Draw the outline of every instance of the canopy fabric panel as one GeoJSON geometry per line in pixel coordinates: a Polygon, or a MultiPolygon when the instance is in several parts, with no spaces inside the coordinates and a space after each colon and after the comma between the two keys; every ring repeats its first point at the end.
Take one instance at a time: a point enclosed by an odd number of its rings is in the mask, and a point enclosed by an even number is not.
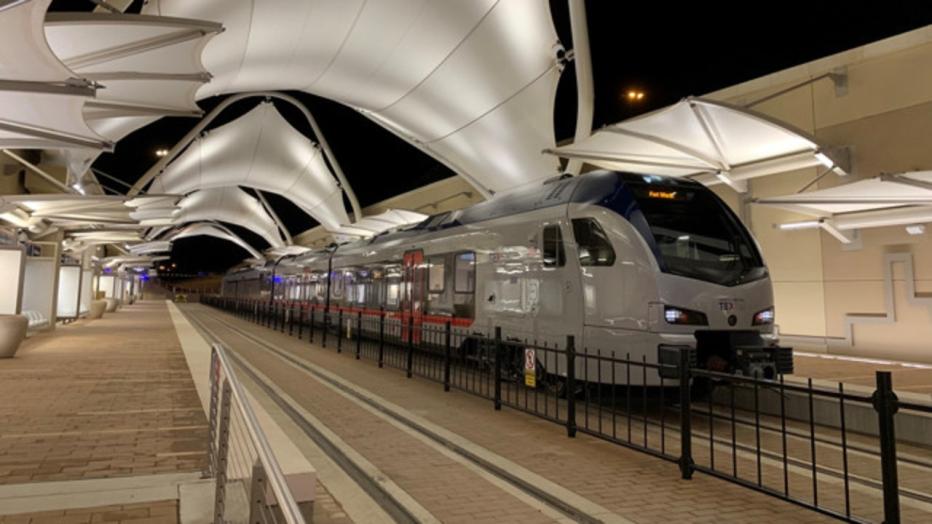
{"type": "Polygon", "coordinates": [[[150,242],[145,242],[134,244],[129,246],[129,251],[134,255],[149,255],[159,253],[171,252],[171,241],[152,241],[150,242]]]}
{"type": "Polygon", "coordinates": [[[0,109],[0,147],[38,149],[56,147],[79,147],[97,149],[109,149],[113,146],[89,128],[83,118],[82,110],[84,103],[94,97],[94,89],[61,62],[51,50],[43,32],[43,22],[50,0],[26,0],[0,10],[0,109]]]}
{"type": "MultiPolygon", "coordinates": [[[[102,85],[95,100],[84,105],[83,115],[92,130],[114,142],[165,115],[199,116],[202,112],[195,102],[196,91],[210,79],[199,58],[208,40],[223,28],[219,24],[195,20],[153,16],[94,12],[90,13],[51,13],[46,17],[45,31],[49,44],[56,55],[81,76],[102,85]]],[[[84,151],[67,151],[65,157],[72,174],[81,176],[97,157],[99,153],[84,151]]]]}
{"type": "Polygon", "coordinates": [[[340,227],[339,234],[366,237],[370,237],[385,231],[419,223],[428,218],[428,215],[412,211],[399,209],[390,209],[377,215],[367,216],[352,224],[347,224],[340,227]]]}
{"type": "Polygon", "coordinates": [[[558,39],[550,17],[549,4],[542,0],[509,1],[425,2],[421,0],[347,1],[270,0],[261,2],[159,0],[148,2],[143,12],[212,20],[222,23],[226,31],[207,44],[202,60],[215,79],[200,89],[198,96],[271,89],[301,90],[335,100],[357,109],[458,172],[485,194],[548,178],[557,173],[558,161],[539,152],[554,145],[552,118],[556,87],[560,71],[554,52],[558,39]]]}
{"type": "Polygon", "coordinates": [[[181,224],[213,220],[235,224],[257,233],[273,247],[283,247],[284,243],[276,224],[259,201],[238,187],[224,187],[196,191],[183,198],[178,204],[179,210],[173,217],[174,224],[181,224]]]}
{"type": "MultiPolygon", "coordinates": [[[[546,151],[561,157],[581,160],[601,168],[673,176],[687,176],[705,174],[723,174],[734,180],[741,180],[820,165],[840,170],[815,141],[802,133],[756,113],[718,102],[696,98],[687,99],[654,112],[604,127],[585,140],[546,151]]],[[[716,183],[715,177],[706,177],[702,181],[716,183]]]]}
{"type": "Polygon", "coordinates": [[[124,225],[142,228],[145,224],[139,223],[138,214],[147,211],[153,216],[169,219],[177,209],[175,205],[179,197],[171,195],[148,195],[132,198],[119,196],[62,194],[42,194],[38,195],[0,195],[0,207],[10,206],[24,212],[28,216],[30,221],[45,221],[61,226],[124,225]]]}
{"type": "Polygon", "coordinates": [[[862,212],[911,205],[925,205],[932,206],[932,171],[921,171],[892,176],[875,177],[833,187],[798,194],[758,199],[755,203],[787,207],[795,211],[804,212],[816,216],[829,216],[834,214],[862,212]]]}
{"type": "Polygon", "coordinates": [[[149,191],[155,193],[169,191],[183,194],[202,189],[243,186],[278,194],[290,200],[329,230],[336,230],[340,225],[348,222],[342,192],[324,159],[320,148],[292,127],[270,103],[264,102],[234,121],[214,129],[193,143],[153,181],[149,191]]]}
{"type": "Polygon", "coordinates": [[[119,256],[107,257],[101,260],[101,266],[105,268],[117,268],[120,270],[131,268],[144,268],[151,267],[157,262],[168,260],[169,256],[147,256],[133,255],[131,256],[119,256]]]}
{"type": "Polygon", "coordinates": [[[252,258],[265,260],[261,253],[228,229],[216,224],[204,223],[196,223],[187,226],[168,235],[166,239],[172,241],[183,238],[187,238],[199,236],[209,236],[226,240],[235,244],[247,251],[252,258]]]}

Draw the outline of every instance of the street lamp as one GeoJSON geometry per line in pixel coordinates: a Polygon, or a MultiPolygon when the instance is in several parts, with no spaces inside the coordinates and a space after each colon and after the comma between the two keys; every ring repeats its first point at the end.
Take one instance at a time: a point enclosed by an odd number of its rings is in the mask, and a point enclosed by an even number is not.
{"type": "Polygon", "coordinates": [[[157,149],[155,153],[157,157],[163,157],[167,156],[169,151],[166,149],[157,149]]]}
{"type": "Polygon", "coordinates": [[[625,95],[626,99],[630,102],[638,102],[644,99],[645,93],[642,91],[634,89],[629,89],[625,95]]]}

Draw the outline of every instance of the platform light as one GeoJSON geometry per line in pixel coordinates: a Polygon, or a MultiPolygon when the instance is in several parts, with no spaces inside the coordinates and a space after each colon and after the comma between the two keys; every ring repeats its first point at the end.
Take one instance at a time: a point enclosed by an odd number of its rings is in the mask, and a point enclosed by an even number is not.
{"type": "Polygon", "coordinates": [[[645,94],[643,91],[631,89],[626,92],[626,99],[630,102],[636,102],[640,101],[645,98],[645,94]]]}
{"type": "Polygon", "coordinates": [[[921,235],[925,233],[925,224],[912,224],[906,226],[906,230],[909,235],[921,235]]]}
{"type": "Polygon", "coordinates": [[[78,183],[76,183],[72,185],[73,189],[82,195],[86,195],[86,193],[82,186],[78,183]]]}
{"type": "Polygon", "coordinates": [[[157,157],[164,157],[168,155],[169,151],[166,149],[157,149],[155,153],[157,157]]]}
{"type": "Polygon", "coordinates": [[[826,155],[820,151],[817,151],[815,154],[816,159],[823,165],[827,168],[831,169],[835,167],[834,161],[826,155]]]}
{"type": "Polygon", "coordinates": [[[821,227],[821,220],[808,220],[804,221],[793,222],[778,224],[778,228],[782,230],[790,230],[813,229],[821,227]]]}

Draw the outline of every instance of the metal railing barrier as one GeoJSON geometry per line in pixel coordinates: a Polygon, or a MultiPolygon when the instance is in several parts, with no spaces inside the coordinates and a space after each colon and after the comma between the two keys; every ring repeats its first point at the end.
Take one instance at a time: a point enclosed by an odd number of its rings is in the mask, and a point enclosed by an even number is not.
{"type": "Polygon", "coordinates": [[[305,520],[287,485],[279,465],[236,376],[223,346],[215,343],[211,352],[208,463],[204,476],[215,480],[214,523],[273,523],[304,524],[305,520]]]}

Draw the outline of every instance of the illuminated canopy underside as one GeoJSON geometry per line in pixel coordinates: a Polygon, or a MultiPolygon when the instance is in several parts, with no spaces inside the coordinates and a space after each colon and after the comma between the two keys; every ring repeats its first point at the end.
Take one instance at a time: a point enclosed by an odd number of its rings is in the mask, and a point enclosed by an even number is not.
{"type": "MultiPolygon", "coordinates": [[[[45,33],[52,50],[65,64],[82,77],[100,84],[96,99],[84,105],[83,116],[94,131],[114,142],[163,116],[197,116],[202,113],[195,101],[196,91],[210,78],[200,61],[202,49],[212,35],[220,31],[219,24],[178,18],[94,12],[90,13],[51,13],[46,17],[45,33]]],[[[97,152],[68,152],[66,157],[73,174],[82,175],[97,157],[97,152]]]]}
{"type": "Polygon", "coordinates": [[[190,145],[152,184],[149,191],[155,193],[169,192],[183,194],[203,189],[243,186],[278,194],[288,198],[327,229],[333,231],[349,221],[343,203],[343,194],[325,161],[319,147],[293,128],[278,112],[272,103],[262,103],[247,114],[227,124],[214,129],[190,145]]]}
{"type": "Polygon", "coordinates": [[[165,239],[172,241],[180,239],[201,236],[209,236],[225,240],[234,243],[249,253],[250,256],[255,259],[264,260],[262,254],[238,236],[226,228],[217,224],[203,223],[196,223],[187,226],[168,235],[165,239]]]}
{"type": "Polygon", "coordinates": [[[83,117],[82,109],[86,101],[94,99],[94,89],[65,66],[50,49],[43,31],[43,22],[50,0],[28,0],[0,10],[0,148],[21,148],[37,149],[58,147],[63,148],[81,147],[95,149],[109,149],[112,145],[88,127],[83,117]]]}
{"type": "Polygon", "coordinates": [[[410,141],[467,178],[483,193],[508,189],[555,175],[558,167],[556,159],[539,153],[553,145],[553,106],[559,73],[554,48],[558,41],[545,0],[494,1],[486,0],[427,2],[419,0],[345,1],[267,0],[256,2],[153,0],[146,5],[143,12],[217,21],[226,29],[206,45],[202,61],[215,78],[198,92],[200,98],[216,94],[273,89],[301,90],[344,103],[410,141]]]}
{"type": "Polygon", "coordinates": [[[179,211],[173,215],[173,223],[178,224],[215,220],[235,224],[250,230],[259,235],[273,247],[280,247],[284,245],[277,226],[258,200],[237,187],[207,189],[194,192],[184,198],[178,203],[179,211]]]}
{"type": "Polygon", "coordinates": [[[834,187],[798,194],[758,199],[757,204],[775,206],[824,219],[829,219],[833,226],[841,230],[902,225],[917,223],[932,222],[932,171],[923,171],[870,178],[834,187]]]}
{"type": "Polygon", "coordinates": [[[760,115],[738,108],[702,99],[690,98],[671,106],[600,129],[587,139],[547,151],[562,157],[582,160],[590,164],[608,169],[672,176],[687,176],[700,175],[699,180],[706,183],[737,181],[820,165],[833,168],[840,174],[844,174],[820,149],[819,145],[801,133],[760,115]]]}

